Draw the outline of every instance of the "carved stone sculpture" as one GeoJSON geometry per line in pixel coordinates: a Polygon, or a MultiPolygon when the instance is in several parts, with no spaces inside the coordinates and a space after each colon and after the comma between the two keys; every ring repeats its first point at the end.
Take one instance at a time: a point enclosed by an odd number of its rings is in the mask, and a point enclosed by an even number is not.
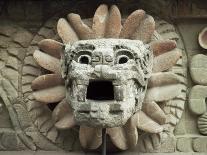
{"type": "Polygon", "coordinates": [[[68,14],[68,21],[62,18],[58,20],[57,29],[58,33],[64,43],[62,43],[49,39],[42,40],[39,44],[39,50],[36,50],[33,55],[37,63],[45,70],[42,75],[38,77],[32,82],[33,96],[36,101],[47,104],[52,103],[58,103],[53,112],[53,119],[56,121],[55,126],[60,130],[72,128],[76,125],[80,125],[79,136],[81,144],[84,148],[91,149],[96,149],[101,145],[102,141],[101,128],[107,128],[107,132],[113,144],[119,149],[124,150],[134,146],[139,143],[141,150],[152,146],[148,136],[152,137],[153,141],[157,141],[160,145],[172,132],[174,128],[170,125],[178,123],[171,114],[167,114],[167,107],[174,107],[178,121],[182,114],[182,109],[176,107],[183,107],[184,102],[180,102],[180,99],[185,100],[185,95],[186,88],[184,78],[172,72],[171,69],[178,61],[182,59],[182,52],[176,48],[176,42],[171,40],[166,40],[161,37],[155,29],[155,22],[153,18],[142,10],[136,10],[122,23],[121,16],[119,10],[116,6],[112,6],[108,11],[107,5],[100,5],[95,13],[92,24],[90,20],[82,21],[78,14],[68,14]],[[141,130],[146,132],[142,141],[138,141],[138,132],[141,130]],[[105,94],[96,88],[108,87],[109,94],[105,94]],[[164,103],[164,108],[158,105],[164,103]],[[149,145],[142,146],[147,142],[149,145]]]}

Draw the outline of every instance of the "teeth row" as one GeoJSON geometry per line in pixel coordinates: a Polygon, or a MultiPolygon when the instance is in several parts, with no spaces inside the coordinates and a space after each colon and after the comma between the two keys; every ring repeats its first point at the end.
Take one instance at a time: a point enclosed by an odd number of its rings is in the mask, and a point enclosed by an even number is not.
{"type": "Polygon", "coordinates": [[[114,86],[114,96],[115,100],[119,101],[123,101],[124,97],[124,96],[123,92],[124,94],[123,89],[121,86],[114,86]]]}
{"type": "Polygon", "coordinates": [[[77,96],[77,100],[83,102],[85,102],[87,90],[87,85],[77,85],[77,91],[78,89],[77,96]]]}
{"type": "Polygon", "coordinates": [[[143,92],[144,91],[144,87],[140,87],[137,89],[137,93],[135,94],[139,94],[143,92]]]}
{"type": "MultiPolygon", "coordinates": [[[[78,110],[78,112],[82,113],[86,113],[87,114],[91,112],[95,113],[98,112],[99,112],[99,108],[95,108],[93,107],[92,109],[91,104],[84,104],[80,106],[78,110]]],[[[118,104],[114,103],[116,104],[111,104],[109,105],[110,107],[109,111],[113,113],[116,112],[123,112],[123,111],[120,104],[118,104]]]]}

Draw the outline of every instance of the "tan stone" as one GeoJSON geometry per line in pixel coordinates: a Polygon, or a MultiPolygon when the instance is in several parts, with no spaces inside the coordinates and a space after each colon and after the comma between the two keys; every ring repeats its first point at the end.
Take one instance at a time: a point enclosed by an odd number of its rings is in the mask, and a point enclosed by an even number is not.
{"type": "Polygon", "coordinates": [[[69,15],[68,13],[68,17],[67,15],[69,21],[77,34],[80,38],[81,40],[90,39],[96,38],[96,36],[92,29],[89,27],[84,23],[83,22],[81,19],[81,18],[78,14],[70,13],[69,15]]]}
{"type": "Polygon", "coordinates": [[[64,85],[64,81],[60,75],[54,74],[47,74],[40,76],[36,78],[36,79],[32,81],[31,88],[34,90],[44,89],[47,88],[59,85],[64,85]]]}
{"type": "Polygon", "coordinates": [[[130,38],[139,26],[139,25],[141,21],[144,17],[145,15],[145,11],[141,10],[137,10],[135,11],[129,15],[124,24],[120,34],[120,38],[130,38]]]}
{"type": "Polygon", "coordinates": [[[149,116],[154,120],[160,124],[165,124],[166,122],[167,117],[166,116],[164,112],[159,106],[160,105],[158,105],[154,102],[151,102],[147,103],[143,103],[143,107],[142,110],[149,116]]]}
{"type": "Polygon", "coordinates": [[[108,16],[106,28],[105,35],[106,38],[118,38],[122,27],[121,22],[121,15],[119,10],[116,5],[112,5],[109,11],[109,16],[108,16]]]}
{"type": "Polygon", "coordinates": [[[133,148],[137,145],[138,139],[138,132],[137,128],[134,123],[132,119],[130,118],[124,126],[124,127],[126,131],[126,135],[127,141],[129,148],[133,148]]]}
{"type": "Polygon", "coordinates": [[[61,69],[60,60],[47,54],[42,52],[38,50],[35,50],[34,54],[33,55],[34,58],[39,65],[44,68],[48,70],[58,74],[60,75],[61,71],[61,69]]]}
{"type": "Polygon", "coordinates": [[[174,85],[169,85],[158,87],[149,88],[146,93],[145,97],[145,101],[143,102],[149,102],[153,101],[158,102],[166,101],[170,100],[174,98],[182,93],[182,88],[183,90],[184,86],[180,84],[172,84],[174,85]]]}
{"type": "Polygon", "coordinates": [[[65,87],[63,86],[57,86],[49,88],[41,90],[40,90],[33,92],[33,95],[36,100],[40,102],[42,102],[47,104],[48,103],[53,103],[58,102],[65,98],[65,87]]]}
{"type": "Polygon", "coordinates": [[[150,42],[151,38],[154,33],[155,29],[155,22],[153,17],[148,15],[141,21],[141,22],[138,28],[133,34],[131,38],[131,39],[140,40],[144,42],[145,43],[146,43],[150,42]]]}
{"type": "Polygon", "coordinates": [[[93,149],[97,149],[102,143],[102,129],[98,128],[93,128],[84,126],[80,126],[79,132],[79,136],[80,142],[83,148],[93,149]]]}
{"type": "Polygon", "coordinates": [[[70,25],[64,18],[60,18],[58,21],[57,26],[57,31],[60,37],[64,43],[72,43],[78,40],[78,37],[76,33],[70,25]]]}
{"type": "Polygon", "coordinates": [[[159,41],[154,41],[150,43],[150,45],[152,49],[155,56],[157,56],[170,51],[174,49],[175,47],[176,49],[176,42],[173,40],[157,40],[159,41]]]}
{"type": "Polygon", "coordinates": [[[62,118],[67,114],[72,114],[72,110],[69,104],[69,103],[66,102],[66,99],[64,99],[59,103],[58,103],[54,110],[53,109],[52,116],[53,120],[56,122],[62,118]]]}
{"type": "Polygon", "coordinates": [[[40,41],[38,45],[40,49],[46,53],[59,59],[60,59],[61,55],[61,52],[63,52],[64,45],[61,43],[51,39],[45,39],[41,41],[40,41]]]}
{"type": "Polygon", "coordinates": [[[207,135],[207,112],[206,112],[198,118],[198,128],[201,134],[206,135],[207,135]]]}
{"type": "Polygon", "coordinates": [[[181,51],[180,51],[176,49],[170,52],[166,53],[154,58],[153,71],[154,73],[157,72],[165,71],[169,69],[176,64],[176,62],[180,59],[182,55],[181,51]]]}
{"type": "Polygon", "coordinates": [[[162,132],[163,128],[163,127],[154,121],[143,112],[142,111],[138,111],[138,112],[134,114],[131,118],[135,126],[136,126],[140,129],[146,132],[153,133],[157,133],[162,132]]]}
{"type": "Polygon", "coordinates": [[[75,126],[75,124],[76,124],[72,113],[67,113],[69,114],[65,114],[65,116],[64,116],[59,120],[55,123],[55,127],[61,130],[69,129],[75,126]]]}
{"type": "Polygon", "coordinates": [[[94,32],[96,36],[96,38],[103,38],[105,33],[106,25],[108,14],[108,6],[104,4],[103,4],[99,6],[96,11],[93,18],[93,22],[92,29],[94,32]]]}
{"type": "Polygon", "coordinates": [[[167,85],[173,84],[177,84],[181,82],[181,80],[178,75],[177,75],[172,72],[160,72],[156,73],[153,73],[151,77],[149,78],[148,82],[148,86],[149,88],[162,86],[167,85]]]}
{"type": "Polygon", "coordinates": [[[128,147],[126,136],[124,129],[125,128],[119,127],[116,127],[112,128],[107,128],[106,131],[108,135],[109,135],[112,142],[115,146],[122,150],[124,150],[128,149],[129,145],[128,147]]]}

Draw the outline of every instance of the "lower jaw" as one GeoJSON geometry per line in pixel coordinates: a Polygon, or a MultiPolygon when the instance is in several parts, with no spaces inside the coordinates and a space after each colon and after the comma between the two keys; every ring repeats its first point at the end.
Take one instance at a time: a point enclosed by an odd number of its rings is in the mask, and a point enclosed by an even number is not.
{"type": "Polygon", "coordinates": [[[76,108],[74,108],[74,114],[76,122],[79,125],[83,125],[92,127],[107,128],[114,127],[123,126],[127,121],[134,113],[134,108],[133,108],[135,104],[134,100],[128,101],[126,102],[108,101],[103,102],[105,101],[100,102],[88,100],[87,102],[81,103],[76,101],[76,102],[77,103],[73,102],[73,105],[76,105],[76,108]],[[132,106],[128,106],[127,108],[123,108],[122,104],[126,105],[129,103],[128,102],[131,103],[132,106]]]}

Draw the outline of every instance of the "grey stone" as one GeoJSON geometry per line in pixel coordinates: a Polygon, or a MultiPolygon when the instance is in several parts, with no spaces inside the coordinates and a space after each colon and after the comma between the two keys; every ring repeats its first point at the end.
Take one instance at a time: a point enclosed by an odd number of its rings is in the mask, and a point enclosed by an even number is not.
{"type": "MultiPolygon", "coordinates": [[[[124,39],[97,39],[95,40],[78,41],[71,45],[66,45],[65,58],[63,61],[64,71],[68,72],[65,76],[72,84],[66,83],[66,88],[68,86],[66,98],[74,110],[75,121],[79,124],[85,124],[97,127],[111,127],[124,125],[129,118],[136,112],[143,102],[143,97],[145,93],[147,81],[146,80],[149,76],[152,69],[152,51],[149,51],[141,41],[136,41],[124,39]],[[98,83],[91,83],[91,81],[100,81],[103,83],[107,81],[111,83],[115,89],[113,93],[115,98],[108,102],[99,100],[88,99],[86,95],[87,87],[94,84],[100,84],[98,83]],[[79,109],[85,104],[90,104],[93,109],[83,111],[79,109]],[[108,57],[106,56],[111,56],[114,60],[111,62],[103,61],[108,57]],[[115,110],[111,108],[115,104],[121,105],[115,110]],[[94,61],[94,57],[99,57],[99,61],[94,61]],[[77,80],[81,84],[75,84],[77,80]],[[136,82],[140,83],[140,86],[136,85],[136,82]],[[88,59],[85,63],[83,58],[88,59]],[[124,48],[122,47],[128,47],[128,51],[124,48]],[[135,98],[140,98],[136,102],[135,98]],[[137,58],[137,62],[133,60],[137,58]],[[141,69],[139,65],[143,65],[141,69]],[[136,71],[132,70],[136,67],[136,71]],[[93,121],[90,120],[92,116],[93,121]],[[83,50],[87,51],[89,52],[84,52],[83,50]],[[96,55],[98,53],[101,55],[96,55]]],[[[92,93],[96,94],[94,89],[92,93]]]]}
{"type": "Polygon", "coordinates": [[[32,39],[33,37],[33,36],[30,32],[23,30],[19,30],[21,31],[16,32],[12,37],[14,41],[18,43],[24,47],[27,47],[32,39]]]}
{"type": "Polygon", "coordinates": [[[205,85],[207,85],[207,77],[206,79],[207,75],[207,56],[202,54],[198,54],[194,56],[193,56],[190,62],[190,70],[191,76],[193,80],[196,84],[205,85]]]}
{"type": "Polygon", "coordinates": [[[183,137],[185,138],[178,138],[177,141],[177,145],[176,143],[177,147],[177,150],[181,152],[192,152],[193,151],[192,148],[192,140],[193,139],[189,138],[183,137]]]}
{"type": "Polygon", "coordinates": [[[206,112],[198,118],[198,128],[201,134],[206,135],[207,135],[207,112],[206,112]]]}
{"type": "Polygon", "coordinates": [[[207,138],[205,137],[197,137],[199,138],[195,138],[193,141],[193,148],[195,152],[207,152],[207,138]]]}
{"type": "Polygon", "coordinates": [[[191,111],[195,114],[200,115],[206,112],[207,109],[206,104],[207,91],[207,86],[206,86],[197,85],[193,87],[190,92],[189,97],[189,107],[191,111]]]}

